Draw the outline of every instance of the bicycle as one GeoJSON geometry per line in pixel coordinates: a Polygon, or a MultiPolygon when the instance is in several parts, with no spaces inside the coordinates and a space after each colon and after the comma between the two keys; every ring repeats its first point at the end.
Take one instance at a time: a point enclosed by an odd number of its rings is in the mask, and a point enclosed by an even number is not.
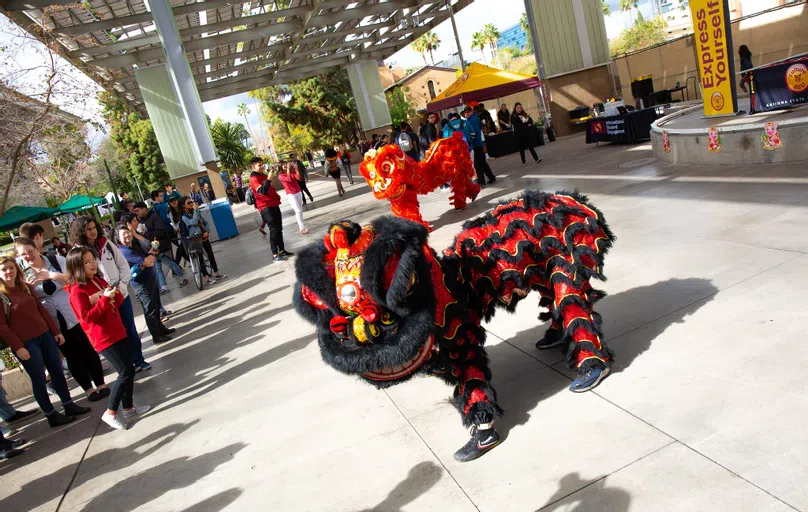
{"type": "Polygon", "coordinates": [[[207,256],[202,245],[202,238],[197,239],[189,239],[183,240],[187,256],[190,261],[195,284],[199,291],[203,289],[205,282],[204,275],[213,276],[213,271],[207,256]]]}

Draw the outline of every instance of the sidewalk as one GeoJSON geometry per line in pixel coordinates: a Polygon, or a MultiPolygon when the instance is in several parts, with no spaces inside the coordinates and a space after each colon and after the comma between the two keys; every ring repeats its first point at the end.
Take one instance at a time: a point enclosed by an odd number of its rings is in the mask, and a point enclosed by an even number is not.
{"type": "MultiPolygon", "coordinates": [[[[808,237],[808,180],[803,167],[769,166],[700,169],[662,164],[651,158],[650,145],[588,147],[578,136],[539,148],[543,163],[521,167],[518,155],[489,161],[499,180],[463,211],[451,210],[446,192],[420,196],[423,215],[436,228],[429,241],[438,251],[450,244],[461,223],[528,187],[551,191],[580,189],[604,214],[618,239],[606,260],[607,297],[598,303],[606,337],[617,355],[615,371],[596,391],[580,395],[566,391],[571,379],[557,351],[538,352],[533,345],[547,327],[539,324],[537,300],[522,301],[514,316],[501,312],[486,326],[494,381],[507,416],[496,425],[507,440],[482,459],[462,465],[451,456],[468,437],[448,399],[452,389],[435,379],[419,378],[381,392],[322,363],[312,327],[297,316],[291,303],[294,275],[290,261],[270,264],[268,240],[257,233],[252,206],[236,206],[241,236],[213,244],[220,267],[230,277],[198,293],[191,285],[168,295],[178,336],[158,348],[144,337],[144,349],[154,369],[137,375],[135,398],[156,408],[126,431],[115,432],[99,421],[104,404],[91,404],[95,412],[62,429],[50,430],[41,415],[18,434],[34,441],[23,456],[0,462],[0,502],[3,511],[367,511],[683,511],[808,511],[808,428],[808,385],[801,376],[808,363],[808,351],[799,349],[808,319],[808,237]]],[[[346,218],[362,223],[388,211],[359,180],[340,201],[332,180],[317,178],[310,185],[316,205],[304,213],[311,235],[299,235],[291,210],[284,206],[286,249],[293,251],[322,236],[329,223],[346,218]]]]}

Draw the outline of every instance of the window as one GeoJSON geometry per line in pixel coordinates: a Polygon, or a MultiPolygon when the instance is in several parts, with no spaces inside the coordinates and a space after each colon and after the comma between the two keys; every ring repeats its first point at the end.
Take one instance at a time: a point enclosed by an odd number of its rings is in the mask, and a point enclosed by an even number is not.
{"type": "Polygon", "coordinates": [[[434,99],[436,96],[435,90],[435,86],[434,81],[430,80],[427,82],[427,86],[429,90],[430,99],[434,99]]]}

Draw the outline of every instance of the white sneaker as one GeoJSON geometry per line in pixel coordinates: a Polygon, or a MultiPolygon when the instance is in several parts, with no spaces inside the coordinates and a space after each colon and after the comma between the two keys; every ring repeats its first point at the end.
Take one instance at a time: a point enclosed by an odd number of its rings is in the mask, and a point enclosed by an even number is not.
{"type": "Polygon", "coordinates": [[[123,409],[122,415],[126,419],[130,418],[134,416],[143,414],[147,412],[152,408],[148,405],[144,405],[140,406],[134,406],[130,409],[123,409]]]}
{"type": "Polygon", "coordinates": [[[107,410],[102,416],[102,420],[111,427],[116,430],[121,429],[126,429],[127,427],[126,423],[120,420],[120,414],[111,415],[107,410]]]}

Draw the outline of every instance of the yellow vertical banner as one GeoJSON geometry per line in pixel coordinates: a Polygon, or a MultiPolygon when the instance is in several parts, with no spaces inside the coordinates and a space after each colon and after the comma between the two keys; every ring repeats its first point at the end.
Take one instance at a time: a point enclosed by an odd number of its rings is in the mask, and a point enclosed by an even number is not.
{"type": "Polygon", "coordinates": [[[728,0],[690,0],[689,4],[694,25],[694,42],[696,46],[703,98],[705,116],[734,115],[737,110],[737,103],[731,30],[729,15],[728,0]]]}

